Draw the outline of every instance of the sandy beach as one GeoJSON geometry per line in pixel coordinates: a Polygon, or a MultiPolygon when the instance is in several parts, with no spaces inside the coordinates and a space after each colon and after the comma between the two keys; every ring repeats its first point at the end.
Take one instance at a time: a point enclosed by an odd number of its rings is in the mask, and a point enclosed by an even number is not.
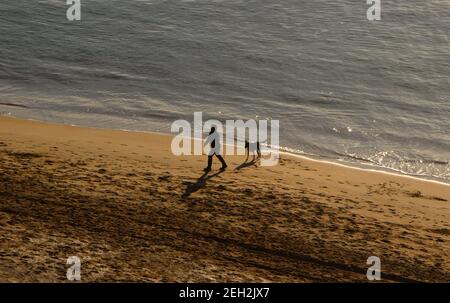
{"type": "Polygon", "coordinates": [[[351,168],[312,160],[282,155],[279,165],[272,167],[260,167],[257,162],[243,165],[244,156],[225,157],[230,168],[220,173],[217,158],[212,172],[205,176],[202,170],[206,164],[206,156],[174,157],[170,150],[171,136],[167,135],[82,128],[0,117],[0,282],[65,282],[68,256],[78,256],[81,260],[82,282],[134,281],[157,282],[307,282],[366,281],[367,257],[378,256],[381,260],[383,282],[404,282],[417,281],[450,282],[450,186],[403,176],[351,168]]]}

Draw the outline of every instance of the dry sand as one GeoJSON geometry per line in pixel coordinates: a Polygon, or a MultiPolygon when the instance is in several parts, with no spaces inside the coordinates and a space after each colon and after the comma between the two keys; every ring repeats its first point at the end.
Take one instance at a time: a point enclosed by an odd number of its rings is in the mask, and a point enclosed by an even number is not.
{"type": "Polygon", "coordinates": [[[91,129],[48,124],[0,117],[0,281],[66,281],[66,261],[69,256],[78,256],[82,262],[82,281],[227,282],[255,282],[366,281],[366,261],[369,256],[381,257],[383,281],[450,281],[450,186],[385,173],[366,171],[305,159],[283,156],[279,165],[274,167],[248,166],[235,170],[243,161],[243,157],[226,157],[230,169],[220,174],[217,158],[214,169],[206,178],[200,179],[207,157],[174,157],[170,151],[171,137],[166,135],[91,129]]]}

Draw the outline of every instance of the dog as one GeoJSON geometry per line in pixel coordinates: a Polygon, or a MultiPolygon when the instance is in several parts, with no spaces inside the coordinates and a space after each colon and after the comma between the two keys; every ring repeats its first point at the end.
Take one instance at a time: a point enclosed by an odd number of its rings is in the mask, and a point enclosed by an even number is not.
{"type": "Polygon", "coordinates": [[[250,142],[246,140],[245,143],[245,147],[247,158],[249,157],[250,151],[253,153],[253,157],[255,158],[255,151],[257,154],[259,159],[261,156],[260,142],[254,142],[250,143],[250,142]]]}

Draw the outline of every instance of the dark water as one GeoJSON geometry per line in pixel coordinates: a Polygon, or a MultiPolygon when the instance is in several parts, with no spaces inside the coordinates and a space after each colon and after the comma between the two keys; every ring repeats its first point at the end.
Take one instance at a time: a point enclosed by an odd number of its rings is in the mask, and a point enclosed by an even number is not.
{"type": "Polygon", "coordinates": [[[399,1],[382,0],[382,21],[371,22],[366,19],[366,0],[324,1],[280,0],[240,1],[82,0],[82,22],[67,22],[65,0],[1,0],[0,5],[0,106],[0,111],[22,117],[90,126],[168,132],[171,122],[180,118],[192,120],[194,111],[201,111],[209,118],[228,119],[247,118],[280,119],[280,144],[297,152],[324,156],[333,159],[366,163],[414,174],[450,181],[450,53],[449,49],[450,17],[450,1],[411,0],[399,1]]]}

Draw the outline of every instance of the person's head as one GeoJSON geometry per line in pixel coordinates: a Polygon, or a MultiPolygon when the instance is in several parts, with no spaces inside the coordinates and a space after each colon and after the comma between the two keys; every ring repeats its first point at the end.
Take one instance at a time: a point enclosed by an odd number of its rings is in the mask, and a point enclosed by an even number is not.
{"type": "Polygon", "coordinates": [[[215,127],[211,127],[210,134],[214,133],[215,131],[215,127]]]}

